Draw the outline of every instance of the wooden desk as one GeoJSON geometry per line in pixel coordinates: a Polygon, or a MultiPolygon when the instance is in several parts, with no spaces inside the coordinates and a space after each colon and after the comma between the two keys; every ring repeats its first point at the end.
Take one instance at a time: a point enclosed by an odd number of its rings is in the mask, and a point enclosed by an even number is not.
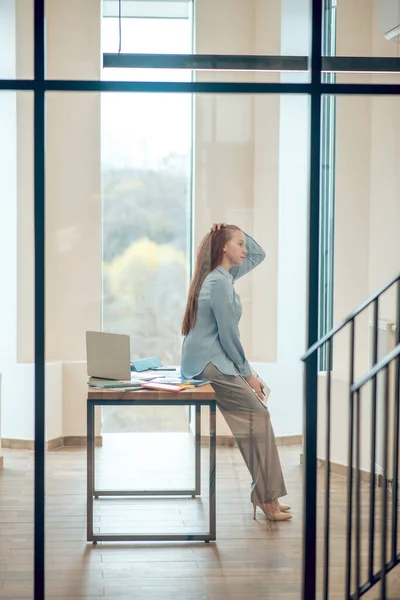
{"type": "Polygon", "coordinates": [[[216,470],[216,401],[215,393],[210,384],[195,388],[190,388],[177,393],[148,390],[133,391],[117,389],[99,389],[88,387],[87,410],[87,541],[92,541],[94,545],[99,541],[203,541],[207,542],[216,540],[216,501],[215,492],[216,470]],[[182,405],[195,406],[195,488],[190,490],[96,490],[95,475],[95,406],[114,406],[116,405],[127,406],[175,406],[182,405]],[[201,493],[200,484],[201,420],[201,406],[210,406],[210,435],[209,472],[209,531],[204,533],[188,534],[144,534],[140,535],[132,534],[95,534],[93,530],[93,500],[103,496],[184,496],[189,495],[194,498],[201,493]]]}

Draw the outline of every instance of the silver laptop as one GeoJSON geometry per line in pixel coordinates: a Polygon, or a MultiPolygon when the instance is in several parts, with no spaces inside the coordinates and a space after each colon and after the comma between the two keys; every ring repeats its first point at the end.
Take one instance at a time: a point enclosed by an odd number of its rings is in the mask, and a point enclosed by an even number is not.
{"type": "Polygon", "coordinates": [[[105,379],[116,380],[131,380],[130,341],[129,335],[107,333],[92,331],[86,331],[87,368],[88,376],[105,379]]]}

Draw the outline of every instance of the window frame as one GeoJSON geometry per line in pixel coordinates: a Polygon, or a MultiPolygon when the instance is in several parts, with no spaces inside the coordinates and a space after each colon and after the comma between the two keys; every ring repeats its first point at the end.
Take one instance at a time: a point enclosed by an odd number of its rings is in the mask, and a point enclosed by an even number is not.
{"type": "MultiPolygon", "coordinates": [[[[336,96],[327,94],[321,97],[321,135],[320,178],[321,199],[320,210],[320,255],[319,294],[318,329],[320,339],[332,329],[334,321],[334,254],[335,246],[334,242],[335,230],[335,163],[336,141],[336,96]]],[[[336,0],[326,0],[324,11],[322,46],[323,56],[336,56],[336,33],[337,29],[336,10],[336,0]]],[[[332,355],[328,363],[327,348],[324,344],[320,349],[318,371],[332,370],[332,355]]],[[[322,73],[322,83],[331,85],[336,83],[336,73],[322,73]]]]}

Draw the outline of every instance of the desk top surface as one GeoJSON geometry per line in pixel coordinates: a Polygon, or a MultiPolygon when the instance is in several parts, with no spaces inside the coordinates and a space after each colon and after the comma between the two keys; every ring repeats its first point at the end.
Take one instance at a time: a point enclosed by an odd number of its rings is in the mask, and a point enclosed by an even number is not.
{"type": "Polygon", "coordinates": [[[160,391],[149,389],[142,389],[133,391],[121,389],[111,389],[113,388],[103,389],[93,388],[88,386],[88,400],[118,400],[118,401],[139,399],[137,400],[181,400],[184,402],[188,400],[198,401],[209,400],[215,400],[216,396],[215,391],[209,383],[202,386],[189,388],[178,392],[160,391]]]}

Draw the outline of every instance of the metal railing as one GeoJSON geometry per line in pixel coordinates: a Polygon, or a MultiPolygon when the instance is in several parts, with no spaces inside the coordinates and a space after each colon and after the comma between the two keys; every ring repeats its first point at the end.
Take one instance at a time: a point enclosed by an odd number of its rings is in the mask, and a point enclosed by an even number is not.
{"type": "MultiPolygon", "coordinates": [[[[368,374],[351,387],[351,408],[354,430],[351,436],[351,446],[354,446],[354,454],[355,460],[353,466],[353,452],[349,453],[349,459],[347,537],[348,556],[347,565],[347,595],[354,598],[359,598],[381,580],[381,599],[386,600],[386,574],[400,562],[400,555],[397,551],[398,519],[398,479],[399,457],[399,412],[400,390],[400,342],[391,353],[377,364],[368,374]],[[376,540],[375,523],[375,491],[374,470],[371,463],[370,495],[368,561],[368,572],[367,581],[361,585],[360,580],[361,533],[360,474],[361,470],[360,463],[361,415],[362,391],[369,382],[373,382],[373,389],[376,389],[377,376],[383,372],[384,380],[382,447],[383,454],[381,531],[380,532],[380,570],[374,573],[374,552],[376,540]],[[390,544],[390,558],[387,562],[388,506],[388,468],[389,412],[391,380],[390,373],[390,365],[395,362],[393,417],[393,433],[394,437],[393,452],[392,507],[391,537],[390,544]],[[355,506],[355,592],[350,596],[350,584],[352,577],[352,563],[351,558],[353,521],[352,516],[353,503],[355,506]],[[355,482],[355,489],[355,504],[353,498],[353,486],[355,482]]],[[[372,434],[376,437],[376,422],[372,422],[372,434]]]]}
{"type": "Polygon", "coordinates": [[[304,502],[303,573],[302,600],[314,600],[316,596],[317,526],[317,420],[318,398],[318,352],[325,346],[327,351],[325,446],[325,467],[323,549],[323,585],[322,596],[325,600],[329,599],[330,560],[329,551],[331,516],[330,504],[331,500],[331,452],[332,376],[330,367],[333,356],[333,343],[336,335],[346,327],[350,327],[348,394],[348,418],[349,422],[348,453],[346,569],[345,596],[346,600],[360,597],[381,579],[382,591],[386,594],[386,573],[398,563],[400,557],[397,553],[397,529],[398,525],[397,508],[398,492],[397,488],[399,439],[400,363],[400,273],[361,305],[341,323],[311,347],[302,358],[305,364],[304,439],[304,502]],[[368,484],[370,492],[369,515],[369,531],[368,574],[366,583],[360,584],[360,450],[360,405],[363,388],[368,384],[372,385],[371,402],[371,431],[368,484]],[[377,436],[377,378],[380,373],[384,374],[385,383],[384,387],[383,452],[384,457],[382,499],[384,503],[381,534],[382,552],[381,569],[374,573],[375,527],[376,508],[375,491],[377,480],[376,472],[377,436]],[[389,367],[395,361],[394,443],[393,448],[394,484],[392,498],[393,513],[392,524],[391,559],[386,561],[387,531],[386,527],[387,507],[387,469],[388,443],[389,367]],[[372,306],[373,313],[372,370],[359,381],[355,383],[355,329],[356,317],[372,306]],[[381,295],[396,285],[396,349],[378,363],[378,342],[379,306],[381,295]],[[353,509],[355,505],[355,531],[353,531],[353,509]],[[355,549],[355,573],[353,569],[353,545],[355,549]]]}

